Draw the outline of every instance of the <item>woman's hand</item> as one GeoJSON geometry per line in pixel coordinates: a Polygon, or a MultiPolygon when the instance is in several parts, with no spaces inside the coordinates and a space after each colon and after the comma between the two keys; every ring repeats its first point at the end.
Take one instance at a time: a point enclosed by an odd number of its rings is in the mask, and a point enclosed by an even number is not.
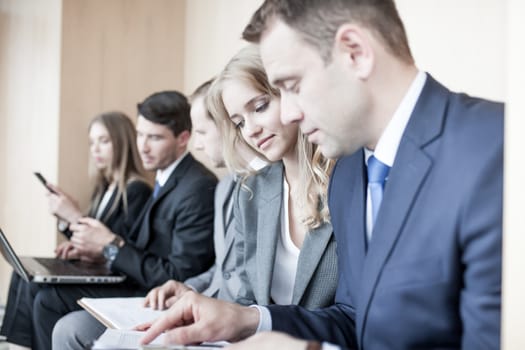
{"type": "Polygon", "coordinates": [[[58,217],[71,223],[76,223],[82,215],[78,204],[74,199],[64,192],[58,187],[52,184],[48,183],[48,186],[54,190],[56,194],[49,192],[47,194],[48,200],[48,204],[50,213],[58,217]]]}

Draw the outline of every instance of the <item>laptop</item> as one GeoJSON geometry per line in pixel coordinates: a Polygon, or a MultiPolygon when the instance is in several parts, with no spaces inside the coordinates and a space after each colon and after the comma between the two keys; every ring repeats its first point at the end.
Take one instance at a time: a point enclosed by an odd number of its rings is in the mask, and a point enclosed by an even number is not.
{"type": "Polygon", "coordinates": [[[111,284],[123,282],[127,278],[123,275],[115,274],[104,264],[92,264],[80,261],[65,260],[54,258],[20,257],[15,253],[1,229],[0,230],[0,252],[18,275],[27,282],[61,284],[97,284],[104,283],[111,284]]]}

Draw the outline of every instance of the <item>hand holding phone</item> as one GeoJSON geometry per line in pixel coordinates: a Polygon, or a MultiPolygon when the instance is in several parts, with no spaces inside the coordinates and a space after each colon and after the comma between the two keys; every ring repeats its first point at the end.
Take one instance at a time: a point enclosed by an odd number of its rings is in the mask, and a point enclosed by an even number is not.
{"type": "Polygon", "coordinates": [[[46,179],[38,172],[34,172],[34,174],[39,180],[46,188],[49,191],[54,194],[58,195],[58,193],[49,186],[46,179]]]}

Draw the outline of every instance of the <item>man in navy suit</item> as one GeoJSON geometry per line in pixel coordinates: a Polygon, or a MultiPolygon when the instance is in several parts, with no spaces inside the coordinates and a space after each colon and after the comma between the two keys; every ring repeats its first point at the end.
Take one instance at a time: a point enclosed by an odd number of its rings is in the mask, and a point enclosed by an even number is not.
{"type": "Polygon", "coordinates": [[[330,346],[328,342],[355,349],[499,349],[500,339],[503,144],[503,105],[451,92],[415,66],[403,26],[393,1],[323,0],[266,0],[244,31],[244,39],[260,43],[260,51],[270,82],[281,90],[281,119],[288,123],[298,123],[311,142],[318,143],[325,155],[340,158],[332,174],[329,195],[330,212],[338,246],[339,281],[335,305],[311,312],[296,306],[271,306],[257,310],[214,302],[188,294],[171,310],[168,318],[158,323],[163,327],[186,324],[170,332],[171,339],[181,342],[210,339],[240,339],[261,330],[278,330],[306,340],[302,341],[280,333],[263,333],[237,345],[231,349],[317,349],[330,346]],[[228,327],[216,327],[218,318],[228,327]]]}

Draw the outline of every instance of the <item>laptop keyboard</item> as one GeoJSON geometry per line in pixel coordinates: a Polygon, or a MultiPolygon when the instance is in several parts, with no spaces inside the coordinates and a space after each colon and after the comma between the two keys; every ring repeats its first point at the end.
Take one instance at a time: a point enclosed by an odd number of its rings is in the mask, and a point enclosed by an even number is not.
{"type": "Polygon", "coordinates": [[[53,274],[60,275],[84,275],[84,271],[78,270],[72,263],[60,259],[44,258],[34,258],[37,262],[48,270],[53,272],[53,274]]]}

